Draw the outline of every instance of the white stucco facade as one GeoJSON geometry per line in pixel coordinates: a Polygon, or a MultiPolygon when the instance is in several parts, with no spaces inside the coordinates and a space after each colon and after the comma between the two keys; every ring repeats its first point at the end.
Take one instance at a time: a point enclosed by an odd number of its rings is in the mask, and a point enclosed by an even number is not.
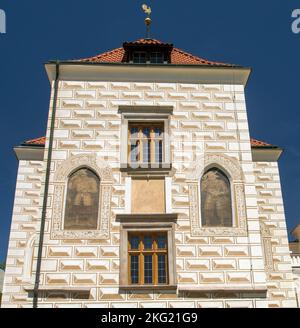
{"type": "MultiPolygon", "coordinates": [[[[141,68],[121,68],[122,72],[117,76],[117,66],[110,70],[106,67],[75,67],[62,65],[57,104],[41,271],[39,307],[289,307],[297,307],[278,167],[278,150],[257,150],[251,147],[244,90],[247,71],[186,68],[179,69],[170,67],[153,73],[151,67],[141,68]],[[165,181],[166,213],[178,213],[174,235],[176,274],[176,289],[131,290],[121,291],[119,278],[120,262],[120,224],[115,216],[122,214],[130,214],[131,190],[131,176],[120,170],[122,149],[121,138],[122,116],[119,111],[120,106],[141,107],[172,107],[169,123],[170,149],[172,169],[165,181]],[[95,168],[101,178],[101,224],[98,230],[88,234],[81,232],[65,233],[60,223],[63,219],[65,188],[68,174],[82,165],[95,168]],[[205,228],[201,226],[199,200],[201,172],[208,166],[215,164],[234,176],[233,205],[236,210],[233,228],[205,228]]],[[[52,89],[45,151],[41,148],[32,150],[40,155],[29,155],[35,159],[20,160],[7,259],[2,303],[2,307],[32,307],[32,292],[35,274],[46,164],[48,151],[53,99],[52,89]]],[[[53,86],[52,75],[54,65],[48,65],[47,69],[53,86]]]]}

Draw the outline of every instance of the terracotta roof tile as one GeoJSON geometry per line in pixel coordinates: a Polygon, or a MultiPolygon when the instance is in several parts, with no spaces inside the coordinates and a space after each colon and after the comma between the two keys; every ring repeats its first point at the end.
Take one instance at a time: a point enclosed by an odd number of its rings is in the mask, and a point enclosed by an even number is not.
{"type": "Polygon", "coordinates": [[[250,139],[251,142],[251,146],[254,147],[259,147],[263,148],[264,147],[268,147],[268,148],[270,147],[277,148],[276,146],[266,143],[267,142],[257,140],[253,138],[250,139]]]}
{"type": "Polygon", "coordinates": [[[47,137],[42,137],[34,139],[26,141],[21,145],[30,145],[41,146],[45,146],[46,138],[47,137]]]}
{"type": "MultiPolygon", "coordinates": [[[[46,141],[46,137],[41,137],[39,138],[34,139],[27,141],[26,141],[21,145],[33,145],[44,146],[46,141]]],[[[269,144],[265,142],[261,141],[251,138],[250,140],[252,148],[253,147],[262,147],[260,148],[268,147],[272,147],[276,148],[276,146],[269,144]]]]}
{"type": "Polygon", "coordinates": [[[155,39],[148,39],[142,38],[135,41],[125,42],[124,42],[123,46],[130,45],[160,45],[169,46],[173,46],[173,44],[169,43],[165,43],[159,40],[155,39]]]}
{"type": "MultiPolygon", "coordinates": [[[[141,39],[131,42],[125,42],[123,46],[138,45],[156,45],[167,46],[172,47],[171,54],[171,64],[199,65],[210,66],[225,66],[232,67],[236,65],[208,60],[191,54],[182,50],[178,48],[173,48],[173,45],[168,43],[164,43],[158,40],[152,39],[141,39]]],[[[117,48],[97,55],[92,57],[76,60],[74,61],[80,62],[117,63],[121,63],[125,61],[126,56],[126,52],[124,48],[117,48]]]]}

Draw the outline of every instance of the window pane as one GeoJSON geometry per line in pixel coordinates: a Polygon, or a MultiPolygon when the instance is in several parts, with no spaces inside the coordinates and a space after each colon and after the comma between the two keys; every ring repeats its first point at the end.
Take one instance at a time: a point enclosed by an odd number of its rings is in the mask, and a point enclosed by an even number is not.
{"type": "Polygon", "coordinates": [[[155,141],[155,162],[157,163],[161,163],[162,161],[162,141],[155,141]]]}
{"type": "Polygon", "coordinates": [[[151,235],[149,236],[144,236],[144,249],[147,250],[151,250],[152,248],[152,237],[151,235]]]}
{"type": "Polygon", "coordinates": [[[143,137],[148,138],[150,138],[150,128],[148,127],[144,127],[142,131],[143,131],[143,137]]]}
{"type": "Polygon", "coordinates": [[[150,161],[150,140],[143,140],[143,162],[145,163],[149,163],[150,161]]]}
{"type": "Polygon", "coordinates": [[[166,283],[166,255],[158,255],[158,283],[166,283]]]}
{"type": "Polygon", "coordinates": [[[154,130],[155,133],[155,137],[161,137],[162,132],[162,128],[158,127],[157,126],[154,130]]]}
{"type": "Polygon", "coordinates": [[[166,246],[166,236],[160,235],[162,236],[158,236],[157,239],[157,245],[158,249],[164,249],[168,248],[166,246]]]}
{"type": "Polygon", "coordinates": [[[139,281],[139,256],[135,255],[136,256],[131,256],[131,283],[133,284],[137,284],[139,281]]]}
{"type": "Polygon", "coordinates": [[[201,210],[202,222],[203,226],[232,226],[232,212],[231,197],[230,182],[226,175],[220,170],[216,168],[212,168],[204,174],[201,180],[201,210]]]}
{"type": "Polygon", "coordinates": [[[153,63],[163,63],[163,54],[159,52],[152,52],[150,55],[150,62],[153,63]]]}
{"type": "Polygon", "coordinates": [[[146,63],[146,53],[144,52],[135,52],[133,55],[133,62],[136,63],[146,63]]]}
{"type": "Polygon", "coordinates": [[[131,138],[138,138],[138,130],[139,132],[138,127],[131,127],[130,130],[130,134],[131,138]]]}
{"type": "Polygon", "coordinates": [[[145,256],[144,257],[144,283],[147,284],[151,284],[152,282],[152,255],[147,255],[145,256]]]}
{"type": "Polygon", "coordinates": [[[140,238],[137,236],[131,236],[130,239],[130,249],[133,250],[138,250],[139,246],[139,244],[140,238]]]}
{"type": "Polygon", "coordinates": [[[132,162],[137,162],[138,160],[138,141],[134,140],[131,140],[130,151],[131,149],[130,154],[131,163],[132,162]]]}

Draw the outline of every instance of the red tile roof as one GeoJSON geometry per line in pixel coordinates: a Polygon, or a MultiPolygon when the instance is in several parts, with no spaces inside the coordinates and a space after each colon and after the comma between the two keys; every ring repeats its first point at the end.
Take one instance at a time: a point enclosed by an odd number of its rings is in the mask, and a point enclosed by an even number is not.
{"type": "Polygon", "coordinates": [[[123,46],[142,45],[159,45],[173,47],[173,44],[169,43],[165,43],[159,40],[155,39],[153,39],[149,38],[149,39],[142,38],[134,41],[126,42],[123,43],[123,46]]]}
{"type": "Polygon", "coordinates": [[[275,148],[276,146],[266,143],[267,142],[257,140],[253,138],[251,138],[251,146],[254,147],[273,147],[275,148]]]}
{"type": "MultiPolygon", "coordinates": [[[[276,146],[269,144],[265,142],[261,141],[252,138],[250,139],[251,145],[251,146],[257,148],[257,147],[262,148],[268,148],[272,147],[273,148],[277,148],[276,146]]],[[[27,141],[26,141],[21,145],[27,145],[40,146],[44,146],[46,141],[46,137],[42,137],[34,139],[27,141]]]]}
{"type": "Polygon", "coordinates": [[[46,138],[47,137],[42,137],[34,139],[26,141],[21,145],[28,145],[41,146],[45,146],[46,138]]]}
{"type": "Polygon", "coordinates": [[[74,61],[83,62],[106,63],[121,63],[126,61],[126,51],[124,47],[136,45],[146,45],[144,46],[153,45],[166,46],[172,48],[171,53],[171,64],[178,64],[193,65],[216,66],[223,66],[232,67],[236,65],[208,60],[191,54],[184,51],[180,49],[173,47],[173,45],[168,43],[164,43],[158,40],[152,39],[141,39],[131,42],[125,42],[121,48],[117,48],[113,50],[102,53],[92,57],[76,60],[74,61]]]}

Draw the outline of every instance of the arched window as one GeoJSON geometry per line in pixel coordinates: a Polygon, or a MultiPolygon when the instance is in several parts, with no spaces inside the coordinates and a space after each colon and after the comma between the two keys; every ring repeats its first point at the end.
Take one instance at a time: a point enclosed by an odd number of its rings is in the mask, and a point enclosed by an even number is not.
{"type": "Polygon", "coordinates": [[[201,208],[202,226],[215,227],[232,227],[233,223],[232,214],[232,210],[231,193],[230,182],[228,178],[220,169],[216,168],[211,168],[204,173],[201,180],[201,208]]]}
{"type": "Polygon", "coordinates": [[[100,179],[94,172],[87,168],[80,168],[69,176],[67,191],[64,225],[64,229],[69,230],[88,230],[97,229],[99,205],[99,195],[100,179]]]}

